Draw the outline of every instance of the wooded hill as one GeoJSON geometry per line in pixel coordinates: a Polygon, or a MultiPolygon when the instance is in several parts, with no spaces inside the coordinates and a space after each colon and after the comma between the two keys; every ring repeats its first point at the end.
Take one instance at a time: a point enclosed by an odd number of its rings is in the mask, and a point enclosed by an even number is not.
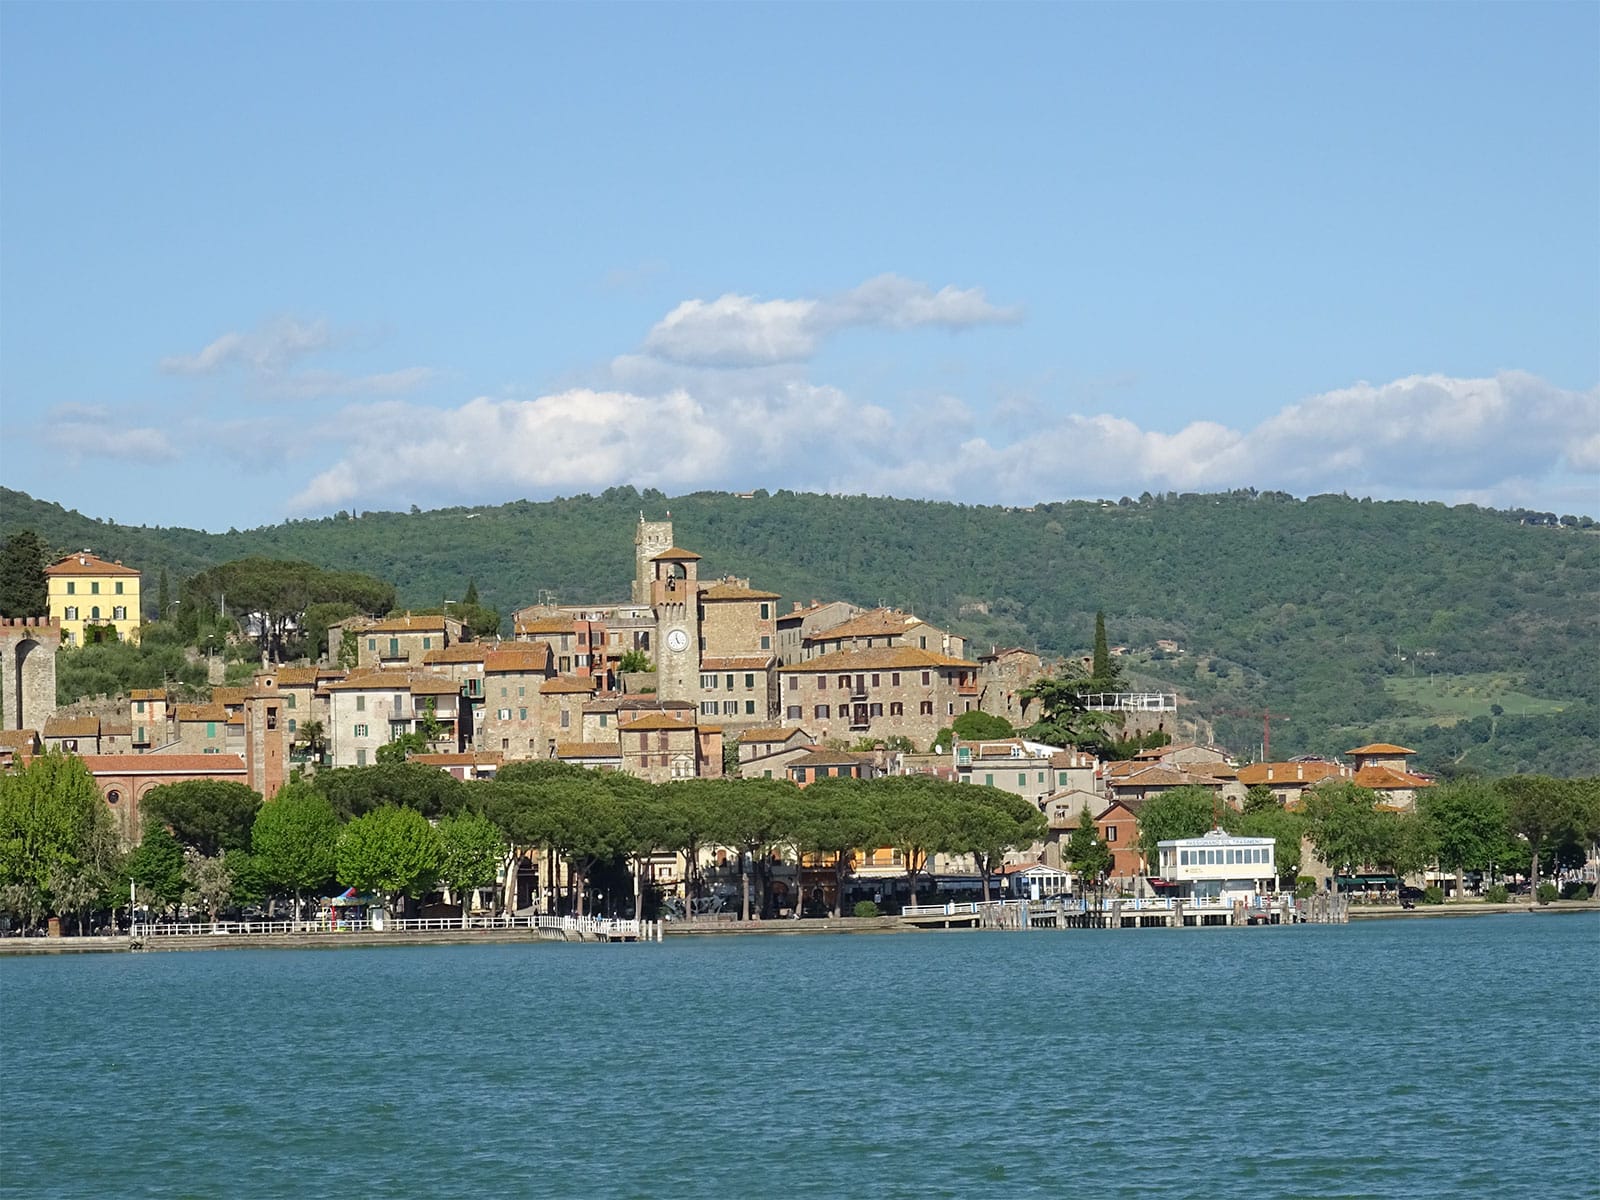
{"type": "Polygon", "coordinates": [[[1272,724],[1272,756],[1341,752],[1366,740],[1402,741],[1420,750],[1419,768],[1574,775],[1600,773],[1600,536],[1593,528],[1525,523],[1519,515],[1467,506],[1244,492],[1044,504],[1028,509],[783,492],[743,499],[721,492],[679,496],[617,487],[599,495],[476,508],[349,514],[219,534],[110,524],[0,488],[0,535],[29,527],[62,551],[86,547],[142,568],[149,598],[163,566],[174,586],[199,569],[249,555],[302,559],[324,567],[366,572],[395,583],[402,606],[436,606],[475,579],[484,604],[506,613],[551,592],[562,604],[625,598],[632,573],[634,525],[642,508],[653,519],[671,511],[678,543],[704,553],[703,574],[742,574],[792,600],[843,597],[865,605],[894,604],[973,637],[975,648],[1021,644],[1053,656],[1088,653],[1096,609],[1105,610],[1112,642],[1130,647],[1123,666],[1134,685],[1180,691],[1184,714],[1236,751],[1259,754],[1261,719],[1229,714],[1268,708],[1289,718],[1272,724]],[[1178,643],[1177,655],[1154,648],[1158,638],[1178,643]]]}

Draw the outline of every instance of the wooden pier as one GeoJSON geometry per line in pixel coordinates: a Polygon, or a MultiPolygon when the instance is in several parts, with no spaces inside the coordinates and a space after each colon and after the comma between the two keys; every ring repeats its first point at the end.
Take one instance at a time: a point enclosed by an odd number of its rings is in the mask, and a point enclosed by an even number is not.
{"type": "Polygon", "coordinates": [[[1241,900],[1226,902],[1208,899],[1154,898],[1115,898],[1094,902],[1066,899],[977,902],[908,906],[901,912],[901,921],[923,929],[975,928],[1009,930],[1166,928],[1295,924],[1347,924],[1350,905],[1346,897],[1321,893],[1305,901],[1285,896],[1251,903],[1241,900]]]}

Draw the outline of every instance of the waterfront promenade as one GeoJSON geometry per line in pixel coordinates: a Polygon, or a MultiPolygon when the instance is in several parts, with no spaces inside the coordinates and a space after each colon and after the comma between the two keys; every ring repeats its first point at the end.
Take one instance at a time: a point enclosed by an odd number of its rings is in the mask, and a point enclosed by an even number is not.
{"type": "MultiPolygon", "coordinates": [[[[197,923],[181,926],[141,926],[138,935],[0,938],[0,957],[179,950],[340,948],[506,944],[652,942],[689,937],[899,934],[929,931],[994,930],[1028,931],[1096,929],[1103,932],[1142,928],[1219,927],[1235,924],[1203,909],[1191,910],[1181,927],[1171,918],[1178,913],[1152,906],[1111,910],[1109,900],[1096,919],[1084,919],[1081,907],[1059,910],[1045,901],[1027,906],[1026,920],[1018,903],[989,905],[925,906],[898,916],[732,921],[701,918],[690,922],[640,922],[584,917],[475,918],[464,928],[458,918],[398,921],[385,930],[332,930],[314,923],[262,922],[197,923]]],[[[1548,905],[1471,903],[1419,906],[1406,910],[1397,905],[1349,905],[1344,920],[1333,922],[1292,920],[1260,923],[1335,923],[1388,920],[1406,921],[1514,914],[1549,916],[1600,911],[1600,897],[1587,901],[1559,901],[1548,905]]]]}

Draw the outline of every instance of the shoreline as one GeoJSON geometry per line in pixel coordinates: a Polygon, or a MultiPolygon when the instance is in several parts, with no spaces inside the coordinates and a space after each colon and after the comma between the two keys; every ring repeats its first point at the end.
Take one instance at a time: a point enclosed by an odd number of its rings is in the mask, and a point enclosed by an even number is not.
{"type": "MultiPolygon", "coordinates": [[[[202,934],[142,939],[136,948],[129,935],[0,939],[0,958],[95,953],[170,952],[239,949],[327,949],[498,944],[562,944],[562,939],[544,937],[536,930],[461,930],[274,934],[266,935],[202,934]]],[[[868,918],[832,918],[738,922],[672,922],[665,925],[663,937],[790,936],[901,934],[923,932],[962,932],[966,930],[925,930],[894,916],[868,918]]],[[[1548,916],[1600,911],[1600,897],[1586,901],[1559,901],[1549,904],[1468,902],[1403,909],[1396,905],[1350,907],[1349,921],[1433,919],[1515,914],[1548,916]]]]}

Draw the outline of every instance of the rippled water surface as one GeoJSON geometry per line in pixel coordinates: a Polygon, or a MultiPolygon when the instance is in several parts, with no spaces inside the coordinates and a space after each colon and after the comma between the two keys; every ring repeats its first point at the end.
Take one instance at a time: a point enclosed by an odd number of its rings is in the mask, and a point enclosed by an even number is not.
{"type": "Polygon", "coordinates": [[[0,1195],[33,1197],[820,1196],[1595,1196],[1597,1191],[1600,915],[1362,923],[1337,927],[670,939],[662,946],[547,945],[75,956],[0,961],[0,1195]]]}

